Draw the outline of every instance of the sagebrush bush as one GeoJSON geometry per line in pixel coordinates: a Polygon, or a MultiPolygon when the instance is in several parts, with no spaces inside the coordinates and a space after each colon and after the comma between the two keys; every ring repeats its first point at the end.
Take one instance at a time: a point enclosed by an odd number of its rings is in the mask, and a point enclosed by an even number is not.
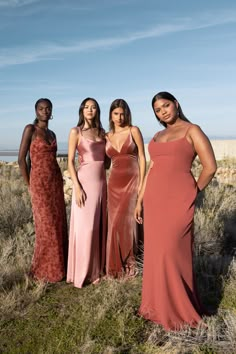
{"type": "Polygon", "coordinates": [[[231,254],[235,254],[236,248],[236,188],[231,186],[223,185],[217,185],[211,184],[201,193],[199,195],[196,205],[194,221],[194,234],[195,250],[196,254],[231,254]]]}
{"type": "Polygon", "coordinates": [[[13,236],[18,228],[21,228],[25,223],[32,222],[32,213],[30,197],[27,189],[21,178],[11,180],[7,179],[2,176],[0,182],[0,235],[1,239],[13,236]]]}
{"type": "Polygon", "coordinates": [[[225,158],[219,161],[217,161],[217,162],[218,167],[228,167],[232,169],[232,168],[235,169],[236,167],[236,158],[234,157],[230,157],[232,158],[225,158]]]}

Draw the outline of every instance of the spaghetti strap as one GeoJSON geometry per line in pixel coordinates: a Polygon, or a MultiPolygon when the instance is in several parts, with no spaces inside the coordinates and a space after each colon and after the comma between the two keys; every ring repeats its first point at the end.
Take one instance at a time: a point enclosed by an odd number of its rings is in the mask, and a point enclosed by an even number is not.
{"type": "Polygon", "coordinates": [[[154,135],[153,139],[155,142],[158,135],[159,135],[160,131],[159,131],[154,135]]]}
{"type": "Polygon", "coordinates": [[[77,130],[79,135],[82,136],[83,136],[81,128],[78,126],[77,125],[77,130]]]}
{"type": "Polygon", "coordinates": [[[133,126],[131,125],[129,128],[129,134],[130,134],[132,139],[134,140],[133,136],[132,131],[133,126]]]}
{"type": "Polygon", "coordinates": [[[192,125],[191,123],[187,128],[184,136],[185,138],[189,130],[192,125]]]}

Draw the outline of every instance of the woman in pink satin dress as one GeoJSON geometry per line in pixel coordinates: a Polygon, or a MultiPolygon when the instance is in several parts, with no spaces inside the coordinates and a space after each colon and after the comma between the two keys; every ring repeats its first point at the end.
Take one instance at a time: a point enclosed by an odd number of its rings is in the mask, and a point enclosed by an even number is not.
{"type": "Polygon", "coordinates": [[[135,216],[138,223],[142,223],[142,200],[144,204],[144,262],[142,296],[142,300],[139,312],[144,318],[161,325],[167,330],[179,330],[186,326],[196,327],[201,320],[204,310],[199,300],[195,283],[192,260],[193,230],[194,206],[197,193],[205,188],[213,177],[216,170],[216,162],[210,142],[199,126],[190,123],[184,115],[178,102],[174,96],[167,92],[160,92],[153,97],[152,105],[156,118],[165,128],[154,135],[149,144],[150,162],[150,167],[143,184],[137,203],[135,211],[135,216]],[[197,154],[203,167],[200,175],[196,182],[191,172],[192,163],[197,154]]]}
{"type": "Polygon", "coordinates": [[[73,191],[71,209],[69,240],[68,269],[67,274],[67,282],[72,282],[75,287],[81,288],[85,285],[91,283],[95,284],[98,283],[104,271],[105,261],[106,219],[106,180],[104,164],[105,154],[105,134],[100,121],[100,109],[96,100],[92,98],[86,98],[81,104],[79,111],[79,121],[77,126],[71,129],[69,139],[68,162],[68,166],[73,184],[73,191]],[[75,162],[76,151],[78,154],[79,167],[76,171],[75,162]]]}
{"type": "Polygon", "coordinates": [[[138,229],[133,216],[137,198],[142,185],[145,173],[145,167],[146,163],[145,159],[143,139],[140,130],[131,124],[131,113],[128,104],[122,99],[116,99],[111,105],[109,118],[110,126],[110,130],[106,137],[106,153],[111,159],[112,165],[108,182],[108,230],[107,243],[106,266],[106,274],[113,277],[128,276],[132,276],[136,274],[135,259],[139,238],[138,229]]]}

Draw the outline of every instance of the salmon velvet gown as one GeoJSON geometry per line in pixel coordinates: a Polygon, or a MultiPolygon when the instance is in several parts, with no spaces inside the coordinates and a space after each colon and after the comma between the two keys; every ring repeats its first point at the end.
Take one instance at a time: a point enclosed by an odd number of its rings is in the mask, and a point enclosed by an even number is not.
{"type": "Polygon", "coordinates": [[[85,285],[99,279],[104,270],[105,264],[106,221],[106,179],[104,166],[105,150],[105,140],[97,141],[90,140],[82,135],[79,127],[80,142],[77,147],[79,159],[78,178],[86,194],[87,198],[83,207],[78,207],[75,200],[74,190],[72,197],[70,225],[67,282],[73,282],[75,287],[81,288],[85,285]]]}
{"type": "Polygon", "coordinates": [[[37,279],[50,282],[56,282],[61,280],[65,277],[67,260],[67,242],[68,244],[66,213],[63,189],[63,181],[60,169],[56,159],[57,144],[55,139],[50,145],[37,135],[36,138],[31,142],[30,149],[31,166],[30,177],[30,189],[35,230],[35,246],[31,270],[31,274],[37,279]]]}
{"type": "Polygon", "coordinates": [[[195,157],[195,152],[185,136],[180,139],[168,142],[155,142],[153,138],[149,144],[150,159],[154,162],[148,176],[144,198],[144,262],[142,296],[142,300],[139,313],[145,318],[162,325],[167,330],[179,330],[186,324],[195,327],[200,320],[203,311],[199,302],[195,285],[192,260],[194,203],[196,198],[197,192],[196,182],[191,172],[192,163],[195,157]]]}
{"type": "Polygon", "coordinates": [[[118,277],[126,273],[134,271],[135,260],[135,256],[137,245],[137,224],[134,218],[134,211],[136,203],[139,177],[138,150],[130,131],[120,151],[115,150],[108,138],[106,146],[106,153],[111,158],[112,164],[110,175],[108,181],[108,230],[107,243],[106,266],[106,273],[111,276],[118,277]]]}

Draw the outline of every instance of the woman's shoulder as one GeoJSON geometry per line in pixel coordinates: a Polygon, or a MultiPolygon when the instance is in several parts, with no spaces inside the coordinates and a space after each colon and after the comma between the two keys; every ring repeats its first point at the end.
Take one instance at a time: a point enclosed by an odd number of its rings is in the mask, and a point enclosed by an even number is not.
{"type": "Polygon", "coordinates": [[[141,135],[142,135],[142,134],[138,126],[130,126],[130,130],[132,134],[141,135]]]}
{"type": "Polygon", "coordinates": [[[29,124],[27,124],[24,129],[26,131],[30,132],[34,132],[35,128],[35,125],[31,123],[29,124]]]}
{"type": "Polygon", "coordinates": [[[199,125],[192,123],[188,123],[187,130],[187,131],[190,135],[193,134],[203,133],[202,130],[199,125]]]}
{"type": "Polygon", "coordinates": [[[190,124],[189,128],[187,129],[186,136],[190,138],[195,145],[195,142],[199,141],[203,139],[209,139],[203,131],[199,125],[195,124],[190,124]]]}
{"type": "Polygon", "coordinates": [[[73,127],[72,127],[70,131],[70,133],[74,135],[78,135],[80,131],[80,128],[77,126],[73,127]]]}
{"type": "Polygon", "coordinates": [[[157,136],[161,134],[165,131],[166,128],[163,129],[158,131],[153,135],[153,136],[151,140],[152,142],[154,140],[155,141],[157,136]]]}
{"type": "Polygon", "coordinates": [[[105,138],[107,139],[108,138],[109,139],[113,134],[113,133],[110,129],[110,131],[105,132],[105,138]]]}
{"type": "Polygon", "coordinates": [[[29,137],[31,138],[35,131],[35,125],[33,124],[27,124],[24,129],[24,133],[23,131],[24,136],[29,137]]]}
{"type": "Polygon", "coordinates": [[[80,131],[79,127],[72,127],[70,130],[69,137],[69,141],[79,141],[80,137],[80,131]]]}
{"type": "Polygon", "coordinates": [[[132,126],[134,125],[130,126],[130,130],[133,132],[135,132],[140,131],[140,130],[138,126],[132,126]]]}

